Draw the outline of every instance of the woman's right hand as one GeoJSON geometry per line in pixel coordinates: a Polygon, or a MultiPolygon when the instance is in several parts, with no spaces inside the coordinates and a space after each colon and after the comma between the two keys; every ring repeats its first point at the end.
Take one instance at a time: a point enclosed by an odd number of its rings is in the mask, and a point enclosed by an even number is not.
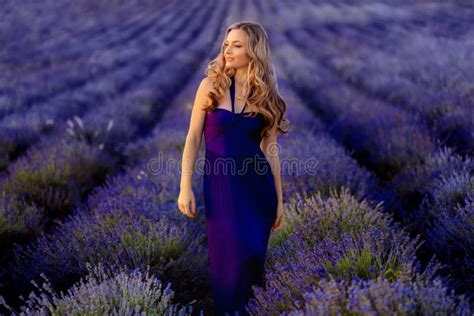
{"type": "Polygon", "coordinates": [[[184,190],[180,190],[180,193],[178,199],[178,207],[181,212],[182,213],[187,216],[192,218],[196,216],[196,206],[195,197],[192,189],[186,189],[184,190]],[[190,209],[190,202],[192,206],[190,209]]]}

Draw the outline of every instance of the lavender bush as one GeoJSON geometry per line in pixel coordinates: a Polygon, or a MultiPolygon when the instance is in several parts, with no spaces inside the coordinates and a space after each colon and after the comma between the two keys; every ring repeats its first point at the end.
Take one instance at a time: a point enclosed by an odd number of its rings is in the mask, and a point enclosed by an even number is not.
{"type": "MultiPolygon", "coordinates": [[[[128,169],[123,174],[108,178],[102,186],[95,189],[89,196],[86,202],[87,207],[97,213],[108,213],[113,214],[117,212],[122,212],[143,215],[151,219],[158,218],[162,216],[172,216],[171,213],[161,211],[164,203],[169,201],[169,197],[164,193],[166,192],[164,186],[168,187],[168,183],[154,183],[140,165],[135,168],[128,169]]],[[[85,210],[81,209],[76,209],[76,213],[81,213],[85,210]]],[[[172,174],[168,177],[172,185],[172,174]]]]}
{"type": "Polygon", "coordinates": [[[344,280],[340,281],[322,279],[315,285],[313,290],[304,294],[304,308],[288,313],[283,313],[282,315],[294,316],[313,315],[413,315],[471,315],[472,311],[464,296],[457,297],[454,293],[447,290],[438,279],[431,282],[425,282],[420,280],[409,282],[401,280],[391,281],[382,277],[370,280],[356,279],[349,281],[344,280]]]}
{"type": "Polygon", "coordinates": [[[472,108],[473,99],[467,102],[466,106],[463,110],[458,108],[445,114],[444,116],[437,121],[434,128],[435,132],[443,142],[457,149],[458,152],[465,155],[474,156],[474,134],[473,130],[474,126],[474,111],[472,108]]]}
{"type": "Polygon", "coordinates": [[[171,287],[171,283],[165,284],[147,270],[143,272],[137,268],[130,272],[124,269],[114,272],[110,269],[106,269],[103,264],[99,263],[94,266],[87,264],[88,274],[64,293],[57,293],[46,276],[42,274],[44,281],[41,287],[34,282],[37,291],[32,291],[26,301],[22,296],[23,304],[20,312],[16,312],[0,298],[0,304],[16,315],[46,315],[50,314],[57,315],[84,314],[93,315],[192,315],[193,307],[189,306],[180,307],[179,304],[173,304],[174,292],[171,287]]]}
{"type": "Polygon", "coordinates": [[[326,200],[318,193],[307,199],[296,208],[292,208],[292,215],[300,218],[292,221],[291,232],[282,231],[286,238],[271,239],[271,247],[268,255],[265,288],[253,287],[256,300],[252,305],[256,314],[274,314],[303,308],[303,294],[308,291],[322,278],[330,278],[335,280],[370,279],[384,277],[390,280],[431,280],[439,268],[437,262],[433,260],[422,270],[416,256],[416,251],[420,245],[417,237],[414,241],[396,224],[392,223],[389,216],[380,212],[380,204],[374,207],[365,201],[359,202],[345,190],[339,196],[334,193],[326,200]]]}
{"type": "Polygon", "coordinates": [[[83,212],[77,215],[68,217],[66,221],[62,222],[57,221],[57,226],[51,234],[41,234],[35,243],[21,247],[17,246],[15,250],[15,260],[10,267],[13,278],[18,282],[25,283],[44,272],[54,284],[75,279],[85,274],[87,263],[95,264],[101,262],[111,267],[150,268],[152,272],[164,280],[171,280],[176,284],[180,298],[190,300],[202,289],[196,285],[206,286],[206,254],[203,248],[203,236],[201,231],[193,229],[189,226],[177,226],[171,222],[164,216],[158,219],[151,220],[131,210],[125,210],[121,213],[118,209],[115,213],[107,212],[94,213],[90,214],[83,212]],[[179,281],[184,279],[193,283],[196,287],[187,287],[179,281]]]}
{"type": "Polygon", "coordinates": [[[336,239],[329,237],[318,241],[314,247],[308,247],[304,241],[292,239],[282,244],[282,248],[272,251],[272,261],[274,265],[267,268],[265,288],[253,287],[254,293],[262,308],[259,314],[270,314],[276,312],[290,311],[302,307],[302,294],[311,289],[312,285],[322,278],[331,278],[337,280],[352,280],[353,278],[372,279],[382,276],[392,281],[397,280],[409,281],[419,279],[430,279],[439,267],[432,262],[422,273],[415,256],[417,239],[413,241],[396,233],[389,234],[381,229],[364,231],[343,233],[336,239]]]}
{"type": "Polygon", "coordinates": [[[431,155],[425,158],[422,164],[417,164],[412,166],[407,170],[397,175],[390,184],[389,190],[393,191],[404,204],[406,208],[412,211],[403,216],[409,220],[406,222],[419,223],[423,220],[422,215],[416,211],[419,207],[424,197],[428,192],[432,184],[443,176],[448,177],[454,174],[468,174],[474,171],[474,161],[469,157],[464,157],[455,153],[452,148],[443,146],[431,155]]]}
{"type": "MultiPolygon", "coordinates": [[[[287,238],[282,238],[282,235],[290,235],[298,234],[298,239],[306,240],[313,245],[319,240],[329,236],[337,238],[342,233],[372,228],[372,227],[389,230],[388,226],[391,221],[392,214],[383,212],[383,203],[375,204],[369,200],[360,200],[350,192],[348,188],[343,187],[340,191],[334,189],[330,190],[329,196],[326,199],[321,192],[317,191],[310,195],[302,195],[298,194],[285,208],[288,221],[288,225],[284,225],[283,229],[275,232],[270,240],[271,245],[279,245],[287,238]],[[278,239],[279,243],[275,243],[278,239]]],[[[398,225],[393,223],[395,227],[398,225]]]]}
{"type": "Polygon", "coordinates": [[[0,241],[1,243],[0,250],[13,241],[17,242],[24,239],[28,239],[29,237],[38,235],[42,231],[44,222],[44,210],[36,205],[27,203],[26,201],[9,197],[4,192],[0,197],[0,241]]]}
{"type": "Polygon", "coordinates": [[[427,129],[416,118],[390,106],[369,100],[361,100],[352,102],[350,107],[331,125],[331,130],[334,137],[355,152],[355,156],[363,165],[367,165],[382,178],[391,178],[399,172],[420,161],[434,150],[434,145],[427,129]]]}
{"type": "Polygon", "coordinates": [[[26,157],[22,157],[9,168],[9,176],[3,184],[2,189],[10,196],[17,196],[25,199],[29,202],[45,208],[49,215],[56,217],[66,215],[73,206],[98,183],[102,181],[110,170],[114,168],[115,160],[97,147],[88,145],[84,143],[71,140],[66,142],[58,142],[51,144],[44,149],[40,146],[29,151],[26,157]]]}
{"type": "Polygon", "coordinates": [[[447,264],[450,268],[444,272],[459,276],[451,280],[457,289],[468,289],[471,282],[470,278],[464,276],[472,274],[472,259],[473,253],[472,234],[473,230],[472,219],[473,214],[472,207],[469,201],[472,194],[473,186],[472,174],[474,170],[474,161],[469,157],[464,157],[456,154],[452,148],[442,147],[435,154],[428,156],[423,164],[415,165],[406,172],[399,174],[390,185],[390,190],[395,192],[404,205],[406,210],[401,218],[409,229],[422,235],[426,241],[425,245],[438,255],[442,262],[447,264]]]}
{"type": "Polygon", "coordinates": [[[20,132],[12,128],[2,128],[0,131],[0,170],[6,170],[9,164],[9,162],[21,152],[22,152],[32,143],[38,140],[38,136],[31,132],[23,129],[22,128],[20,132]]]}
{"type": "Polygon", "coordinates": [[[299,194],[311,194],[311,192],[319,191],[324,195],[329,195],[331,189],[339,189],[342,187],[346,187],[355,195],[362,197],[367,195],[370,191],[375,189],[377,183],[374,177],[366,170],[362,168],[352,159],[331,139],[324,135],[311,135],[311,131],[296,131],[291,138],[285,138],[280,141],[282,150],[281,157],[282,180],[284,196],[284,201],[299,194]]]}
{"type": "Polygon", "coordinates": [[[469,291],[470,285],[474,283],[474,210],[473,206],[474,194],[474,177],[468,174],[453,173],[451,176],[442,176],[429,187],[429,192],[423,201],[420,208],[420,213],[424,220],[423,233],[427,241],[427,245],[437,253],[443,261],[450,265],[452,273],[459,276],[456,287],[460,287],[469,291]]]}

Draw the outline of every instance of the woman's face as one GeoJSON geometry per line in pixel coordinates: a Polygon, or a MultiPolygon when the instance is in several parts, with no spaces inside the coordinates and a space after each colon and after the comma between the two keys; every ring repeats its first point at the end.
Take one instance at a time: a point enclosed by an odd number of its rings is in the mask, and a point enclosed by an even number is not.
{"type": "Polygon", "coordinates": [[[239,68],[248,66],[249,58],[246,51],[247,38],[245,32],[240,29],[232,29],[228,34],[226,40],[224,44],[224,55],[226,63],[226,67],[239,68]]]}

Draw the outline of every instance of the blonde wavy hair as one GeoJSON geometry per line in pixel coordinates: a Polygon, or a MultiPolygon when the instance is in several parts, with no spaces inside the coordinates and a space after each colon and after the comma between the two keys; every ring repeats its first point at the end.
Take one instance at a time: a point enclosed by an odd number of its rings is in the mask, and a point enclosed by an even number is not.
{"type": "Polygon", "coordinates": [[[236,29],[240,29],[244,31],[247,37],[246,51],[249,57],[249,62],[247,75],[247,79],[243,88],[244,94],[247,98],[246,104],[252,111],[252,117],[256,116],[257,112],[262,114],[265,119],[265,125],[261,132],[261,135],[268,135],[268,131],[272,129],[276,123],[279,134],[287,134],[290,126],[290,121],[283,116],[286,111],[286,104],[278,91],[275,73],[270,62],[270,50],[268,36],[265,30],[259,23],[243,21],[231,24],[227,29],[221,47],[220,52],[216,58],[210,61],[204,73],[212,80],[212,88],[208,95],[207,103],[203,106],[206,111],[211,111],[218,107],[218,102],[222,97],[231,84],[231,78],[235,73],[235,68],[226,68],[224,52],[225,48],[225,41],[230,31],[236,29]]]}

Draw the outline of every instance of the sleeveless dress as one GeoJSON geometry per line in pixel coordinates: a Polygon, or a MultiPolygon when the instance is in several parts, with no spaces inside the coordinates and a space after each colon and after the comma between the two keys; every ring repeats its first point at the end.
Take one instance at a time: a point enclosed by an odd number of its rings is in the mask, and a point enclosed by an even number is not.
{"type": "Polygon", "coordinates": [[[205,160],[203,184],[203,194],[205,210],[205,226],[208,244],[208,250],[215,315],[249,315],[244,308],[252,294],[251,285],[264,286],[264,265],[271,228],[276,218],[277,208],[277,194],[271,167],[259,145],[262,138],[259,133],[264,126],[264,116],[258,112],[255,117],[248,116],[244,106],[240,113],[235,113],[234,108],[235,84],[233,76],[230,89],[232,112],[220,107],[206,113],[204,125],[205,151],[205,160]]]}

